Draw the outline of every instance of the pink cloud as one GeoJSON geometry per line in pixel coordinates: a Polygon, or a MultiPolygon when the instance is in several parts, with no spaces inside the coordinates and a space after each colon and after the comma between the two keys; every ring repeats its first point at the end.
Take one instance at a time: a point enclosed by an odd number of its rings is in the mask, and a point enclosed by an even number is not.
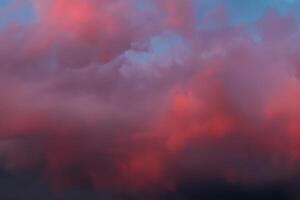
{"type": "MultiPolygon", "coordinates": [[[[186,178],[199,179],[206,177],[219,177],[232,181],[255,183],[287,178],[296,174],[299,163],[298,133],[300,129],[298,122],[300,115],[297,101],[299,94],[297,48],[299,40],[293,20],[275,13],[269,14],[258,23],[263,37],[260,43],[254,42],[243,27],[229,27],[218,30],[197,30],[194,7],[191,1],[156,1],[156,9],[145,14],[138,12],[131,1],[109,0],[94,1],[57,0],[53,1],[35,1],[39,20],[28,26],[9,25],[0,32],[0,103],[1,115],[0,154],[4,159],[3,165],[15,170],[41,167],[45,177],[59,187],[88,182],[93,188],[138,193],[161,186],[170,190],[186,178]],[[168,66],[160,67],[160,59],[143,67],[136,66],[130,71],[128,67],[132,63],[126,55],[128,51],[140,51],[150,55],[149,43],[153,37],[161,35],[167,31],[174,32],[181,36],[183,45],[174,46],[168,57],[168,66]],[[135,48],[139,45],[146,48],[135,48]],[[154,68],[151,75],[147,74],[154,68]]],[[[161,62],[165,59],[162,55],[161,62]]]]}

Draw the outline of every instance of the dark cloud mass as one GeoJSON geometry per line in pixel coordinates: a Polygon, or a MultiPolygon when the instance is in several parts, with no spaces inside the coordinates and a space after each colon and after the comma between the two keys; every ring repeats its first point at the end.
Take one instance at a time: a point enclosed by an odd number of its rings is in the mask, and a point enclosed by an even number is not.
{"type": "Polygon", "coordinates": [[[171,200],[202,199],[295,199],[299,197],[300,137],[300,116],[299,51],[300,39],[297,23],[292,13],[281,14],[274,10],[267,10],[264,16],[256,22],[230,25],[230,15],[223,3],[199,18],[198,9],[202,1],[182,0],[32,0],[36,19],[28,24],[9,23],[0,29],[0,155],[1,162],[0,181],[0,199],[59,199],[63,200],[74,199],[158,199],[171,200]]]}

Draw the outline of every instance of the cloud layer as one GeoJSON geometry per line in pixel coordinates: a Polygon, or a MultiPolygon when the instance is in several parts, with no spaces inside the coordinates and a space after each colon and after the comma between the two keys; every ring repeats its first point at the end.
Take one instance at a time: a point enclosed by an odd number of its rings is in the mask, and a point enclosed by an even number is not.
{"type": "Polygon", "coordinates": [[[182,182],[220,178],[233,182],[256,184],[291,179],[299,173],[300,150],[299,67],[299,37],[297,24],[292,12],[282,15],[274,10],[267,10],[263,18],[255,23],[225,26],[229,19],[228,9],[222,3],[199,19],[197,13],[197,8],[201,3],[188,0],[145,0],[138,3],[133,0],[38,0],[34,2],[36,20],[28,25],[9,24],[2,28],[0,34],[0,117],[0,153],[3,166],[11,170],[40,169],[43,177],[58,188],[75,185],[88,185],[95,189],[138,194],[142,191],[173,190],[182,182]],[[256,31],[249,31],[250,26],[256,31]]]}

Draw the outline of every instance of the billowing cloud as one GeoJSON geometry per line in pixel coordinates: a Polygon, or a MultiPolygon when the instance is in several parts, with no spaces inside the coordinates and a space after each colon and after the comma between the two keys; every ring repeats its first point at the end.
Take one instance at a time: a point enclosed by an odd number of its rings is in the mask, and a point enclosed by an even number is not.
{"type": "Polygon", "coordinates": [[[228,16],[228,9],[222,4],[199,21],[196,6],[203,5],[187,0],[166,0],[144,1],[144,5],[132,0],[38,0],[34,2],[36,20],[28,25],[11,24],[2,28],[0,34],[0,153],[3,166],[10,170],[40,169],[42,177],[58,188],[79,185],[88,185],[95,189],[142,195],[146,192],[165,190],[173,191],[184,182],[220,178],[230,182],[257,184],[291,179],[299,172],[300,146],[299,74],[298,57],[299,36],[295,19],[289,14],[284,16],[273,10],[268,11],[262,19],[251,25],[255,27],[255,38],[246,25],[223,26],[228,16]],[[197,23],[215,23],[221,27],[205,28],[197,23]]]}

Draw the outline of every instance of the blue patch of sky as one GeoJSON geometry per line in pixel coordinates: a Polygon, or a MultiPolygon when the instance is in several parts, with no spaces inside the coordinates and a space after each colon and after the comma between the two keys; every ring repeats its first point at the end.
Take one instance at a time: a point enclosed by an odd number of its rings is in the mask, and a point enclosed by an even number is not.
{"type": "MultiPolygon", "coordinates": [[[[227,11],[229,15],[230,20],[228,25],[233,25],[247,23],[255,22],[264,16],[265,12],[270,9],[276,9],[280,14],[285,15],[288,11],[292,10],[295,5],[298,4],[300,5],[300,0],[203,0],[199,7],[197,13],[197,17],[200,19],[208,12],[215,8],[217,6],[223,4],[227,11]]],[[[300,13],[298,18],[300,19],[300,13]]],[[[196,1],[198,0],[193,0],[196,1]]]]}
{"type": "Polygon", "coordinates": [[[154,7],[153,0],[136,0],[134,1],[137,9],[141,11],[143,11],[147,9],[152,8],[154,7]]]}
{"type": "Polygon", "coordinates": [[[20,3],[18,6],[17,4],[13,5],[15,1],[11,0],[0,0],[0,27],[2,27],[8,24],[8,23],[15,22],[23,24],[28,24],[34,21],[35,19],[34,9],[32,3],[29,1],[20,1],[20,3]]]}
{"type": "Polygon", "coordinates": [[[283,15],[287,14],[287,12],[295,2],[294,0],[250,0],[246,1],[236,0],[227,0],[227,7],[231,14],[231,20],[235,23],[240,23],[252,21],[255,21],[259,19],[264,15],[266,11],[270,9],[274,9],[278,11],[279,13],[283,15]]]}
{"type": "Polygon", "coordinates": [[[153,37],[150,42],[149,49],[148,51],[128,51],[126,55],[129,59],[135,63],[140,64],[144,64],[151,60],[155,59],[161,56],[170,52],[175,48],[182,43],[182,37],[179,35],[173,32],[166,32],[161,35],[153,37]]]}
{"type": "Polygon", "coordinates": [[[0,0],[0,7],[8,5],[11,0],[0,0]]]}
{"type": "MultiPolygon", "coordinates": [[[[247,28],[248,32],[252,36],[254,41],[258,42],[260,41],[260,37],[257,32],[254,24],[266,14],[270,9],[275,10],[281,15],[285,15],[289,14],[293,16],[300,25],[300,0],[203,0],[198,4],[197,14],[197,18],[200,20],[198,25],[200,29],[214,30],[230,26],[242,25],[247,28]],[[213,20],[204,22],[206,24],[202,24],[201,19],[208,13],[214,10],[221,5],[223,5],[228,15],[229,19],[226,23],[217,23],[213,20]]],[[[200,1],[197,0],[192,0],[196,3],[200,1]]]]}

